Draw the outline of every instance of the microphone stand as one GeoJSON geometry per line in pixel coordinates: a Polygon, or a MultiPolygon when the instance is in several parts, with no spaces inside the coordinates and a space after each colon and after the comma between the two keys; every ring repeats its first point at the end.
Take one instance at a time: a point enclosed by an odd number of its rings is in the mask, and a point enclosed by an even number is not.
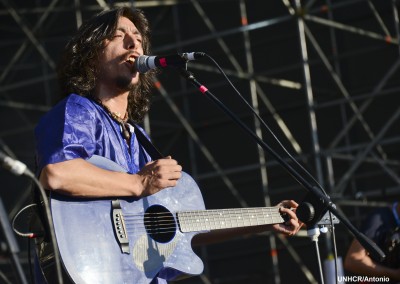
{"type": "Polygon", "coordinates": [[[313,244],[314,244],[317,261],[320,280],[320,282],[318,283],[324,284],[324,281],[323,272],[321,260],[318,243],[318,238],[320,235],[320,231],[318,227],[319,226],[314,226],[308,227],[307,225],[307,233],[308,237],[310,237],[313,244]]]}
{"type": "MultiPolygon", "coordinates": [[[[192,84],[202,93],[219,107],[236,123],[248,134],[252,137],[257,144],[265,151],[275,158],[278,163],[298,182],[308,191],[305,200],[299,206],[296,211],[298,218],[309,227],[315,226],[327,211],[329,211],[341,221],[360,243],[370,254],[374,258],[383,261],[385,257],[384,252],[371,240],[357,230],[353,224],[343,215],[338,211],[328,195],[323,194],[319,188],[311,184],[283,159],[269,146],[261,139],[228,108],[216,97],[209,91],[207,87],[202,84],[194,77],[193,73],[183,68],[178,68],[179,71],[182,77],[192,84]]],[[[323,281],[322,273],[321,275],[321,281],[323,281]]]]}

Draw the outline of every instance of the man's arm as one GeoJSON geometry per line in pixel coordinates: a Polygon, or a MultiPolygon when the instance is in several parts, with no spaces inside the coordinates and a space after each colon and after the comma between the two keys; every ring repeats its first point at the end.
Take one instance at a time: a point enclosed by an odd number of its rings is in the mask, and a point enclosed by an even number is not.
{"type": "Polygon", "coordinates": [[[371,259],[367,252],[358,241],[354,239],[347,253],[344,264],[345,269],[355,274],[369,276],[383,277],[384,276],[388,277],[392,280],[400,281],[400,268],[396,269],[390,268],[378,263],[371,259]]]}
{"type": "MultiPolygon", "coordinates": [[[[175,186],[178,180],[181,176],[182,167],[174,160],[169,157],[148,163],[138,174],[129,174],[121,172],[115,172],[102,169],[82,159],[75,159],[48,165],[43,168],[40,177],[40,181],[46,189],[53,190],[62,194],[71,196],[93,198],[115,196],[145,196],[153,194],[167,187],[175,186]]],[[[301,227],[293,209],[297,208],[297,203],[291,200],[286,200],[277,205],[282,214],[286,214],[287,218],[286,222],[282,224],[248,227],[233,229],[217,230],[210,233],[200,234],[194,238],[193,243],[198,245],[219,242],[247,234],[251,234],[263,232],[267,230],[272,230],[289,235],[295,234],[301,227]]]]}
{"type": "Polygon", "coordinates": [[[55,191],[69,196],[93,198],[99,197],[118,196],[135,196],[139,197],[153,194],[164,188],[176,185],[177,181],[181,176],[181,166],[174,160],[169,157],[151,162],[144,166],[141,171],[136,174],[130,174],[105,170],[93,165],[82,159],[75,159],[47,165],[42,170],[40,176],[40,181],[46,189],[55,191]]]}

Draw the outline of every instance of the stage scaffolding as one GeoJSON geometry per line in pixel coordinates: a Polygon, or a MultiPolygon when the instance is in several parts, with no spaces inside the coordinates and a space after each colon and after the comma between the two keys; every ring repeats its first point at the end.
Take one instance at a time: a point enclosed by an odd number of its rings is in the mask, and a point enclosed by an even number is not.
{"type": "MultiPolygon", "coordinates": [[[[0,144],[3,151],[34,168],[32,132],[38,120],[57,100],[56,67],[59,52],[69,37],[87,17],[112,6],[131,6],[144,10],[153,27],[153,54],[169,54],[178,52],[203,51],[215,58],[252,107],[266,122],[289,152],[301,163],[326,190],[340,209],[357,225],[361,221],[365,207],[380,206],[400,197],[400,152],[399,148],[400,82],[400,62],[398,2],[394,0],[355,0],[345,1],[317,0],[299,1],[280,0],[260,1],[251,0],[121,1],[61,1],[20,1],[0,0],[0,15],[2,33],[0,63],[0,113],[2,120],[0,131],[0,144]]],[[[158,77],[152,111],[143,124],[163,153],[172,153],[199,183],[207,205],[213,208],[271,206],[281,199],[300,198],[306,193],[279,165],[251,141],[229,119],[175,73],[165,70],[158,77]]],[[[317,283],[318,279],[313,262],[305,262],[306,242],[303,238],[285,238],[271,234],[236,240],[221,248],[215,245],[198,249],[206,268],[203,275],[185,281],[189,283],[259,283],[268,276],[269,283],[287,283],[293,279],[282,268],[287,262],[296,267],[293,276],[302,283],[317,283]],[[259,259],[260,270],[245,269],[228,273],[223,266],[251,266],[246,257],[259,259]],[[264,245],[258,250],[251,246],[249,241],[264,245]],[[230,251],[235,246],[241,247],[234,253],[230,251]]],[[[188,64],[188,68],[242,119],[260,137],[280,153],[286,161],[301,171],[287,156],[264,126],[235,99],[232,91],[214,65],[204,59],[188,64]]],[[[29,182],[18,180],[18,189],[2,193],[11,217],[29,200],[29,182]]],[[[0,277],[11,283],[13,277],[6,259],[0,265],[0,277]]],[[[338,250],[342,257],[351,238],[343,227],[338,232],[343,242],[338,250]]],[[[16,187],[15,178],[2,171],[0,175],[5,189],[16,187]]],[[[27,249],[22,243],[21,262],[27,267],[27,249]]],[[[326,242],[324,256],[331,253],[331,247],[326,242]]]]}

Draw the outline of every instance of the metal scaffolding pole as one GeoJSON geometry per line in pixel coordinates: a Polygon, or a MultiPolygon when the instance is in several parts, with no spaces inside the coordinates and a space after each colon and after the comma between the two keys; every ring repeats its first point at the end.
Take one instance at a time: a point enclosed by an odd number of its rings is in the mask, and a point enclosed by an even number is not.
{"type": "Polygon", "coordinates": [[[315,107],[314,98],[311,81],[310,69],[307,48],[305,28],[305,25],[303,17],[303,12],[300,0],[296,0],[295,2],[297,13],[297,20],[299,36],[299,42],[301,51],[301,55],[303,66],[304,83],[308,109],[308,113],[310,122],[314,160],[316,173],[318,182],[324,187],[323,171],[322,170],[321,156],[317,125],[317,120],[315,112],[315,107]]]}
{"type": "Polygon", "coordinates": [[[47,52],[43,46],[41,45],[39,41],[35,36],[32,30],[26,25],[21,17],[17,12],[7,0],[1,0],[3,4],[7,9],[10,14],[14,19],[26,35],[27,37],[32,43],[39,53],[47,63],[52,69],[55,69],[56,65],[49,54],[47,52]]]}
{"type": "MultiPolygon", "coordinates": [[[[28,45],[30,41],[27,38],[19,47],[17,51],[16,52],[2,72],[0,78],[0,83],[3,82],[7,75],[10,71],[12,68],[20,58],[28,46],[28,45]]],[[[32,29],[32,33],[36,33],[37,30],[43,25],[45,20],[46,20],[53,10],[59,0],[53,0],[49,5],[45,11],[43,13],[32,29]]]]}
{"type": "MultiPolygon", "coordinates": [[[[265,165],[266,163],[266,157],[263,149],[259,146],[257,146],[258,154],[258,160],[260,164],[261,185],[264,198],[264,206],[271,206],[271,203],[269,193],[269,187],[267,169],[265,165]]],[[[273,274],[273,283],[280,284],[281,280],[279,270],[278,256],[277,253],[276,240],[274,235],[270,234],[268,239],[271,252],[275,252],[270,255],[273,264],[272,268],[273,274]]],[[[247,69],[250,74],[254,73],[253,58],[252,58],[250,37],[248,31],[243,33],[247,67],[247,69]]],[[[259,116],[260,116],[256,82],[253,78],[249,80],[249,85],[251,100],[251,105],[255,112],[259,116]]],[[[242,0],[240,0],[240,14],[243,27],[248,24],[248,19],[245,2],[242,0]]],[[[261,129],[260,121],[254,115],[253,120],[256,135],[262,139],[263,139],[263,133],[261,129]]]]}
{"type": "Polygon", "coordinates": [[[335,194],[342,194],[345,189],[346,184],[363,161],[365,158],[376,145],[382,138],[392,125],[400,116],[400,108],[398,108],[394,113],[392,116],[382,128],[381,130],[371,142],[364,150],[359,153],[356,159],[350,168],[343,176],[336,186],[333,192],[335,194]]]}

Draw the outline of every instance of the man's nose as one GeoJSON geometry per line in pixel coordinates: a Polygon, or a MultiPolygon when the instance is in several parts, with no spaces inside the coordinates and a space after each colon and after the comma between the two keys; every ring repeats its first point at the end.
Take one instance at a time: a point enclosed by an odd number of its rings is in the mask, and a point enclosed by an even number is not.
{"type": "Polygon", "coordinates": [[[133,49],[137,46],[138,42],[136,38],[135,37],[131,35],[127,35],[126,37],[127,43],[127,48],[129,49],[133,49]]]}

